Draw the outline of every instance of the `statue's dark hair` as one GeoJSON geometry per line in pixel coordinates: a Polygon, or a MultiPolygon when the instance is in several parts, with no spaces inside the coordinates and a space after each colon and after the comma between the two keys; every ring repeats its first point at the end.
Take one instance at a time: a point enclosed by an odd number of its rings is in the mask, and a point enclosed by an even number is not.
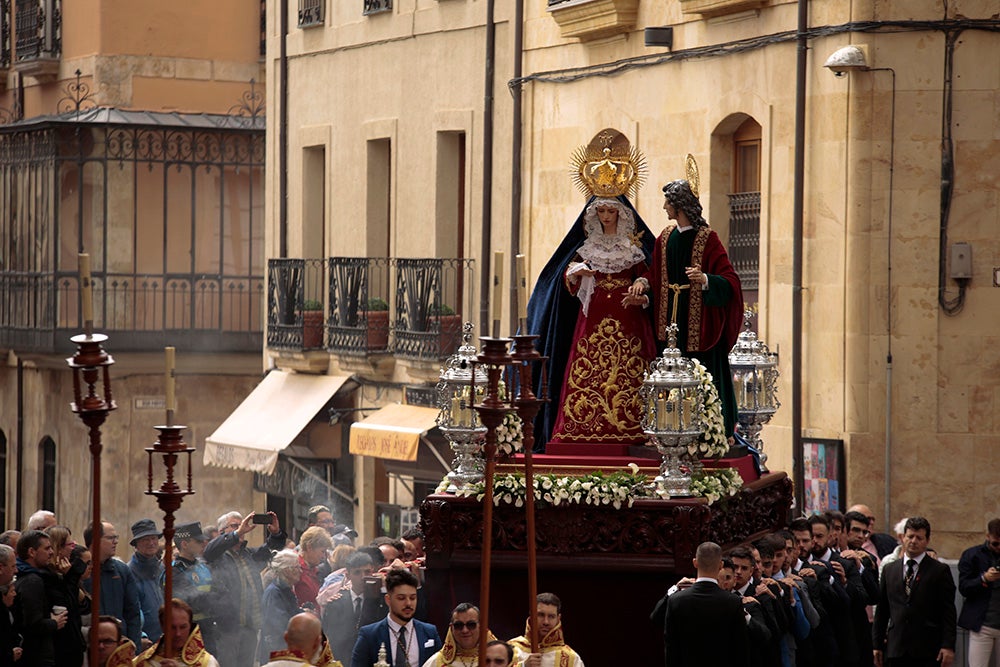
{"type": "Polygon", "coordinates": [[[684,213],[692,226],[697,227],[708,226],[702,214],[702,206],[698,198],[692,191],[689,183],[685,180],[675,180],[666,184],[662,189],[669,202],[684,213]]]}

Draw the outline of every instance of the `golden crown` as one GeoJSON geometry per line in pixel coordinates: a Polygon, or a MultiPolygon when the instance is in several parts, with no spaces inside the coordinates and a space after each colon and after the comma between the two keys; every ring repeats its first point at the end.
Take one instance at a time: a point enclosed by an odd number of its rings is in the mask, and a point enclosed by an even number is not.
{"type": "Polygon", "coordinates": [[[611,127],[598,132],[588,145],[578,148],[572,156],[573,174],[574,181],[585,195],[612,198],[624,194],[634,199],[645,178],[646,172],[646,163],[645,158],[640,151],[632,146],[625,135],[611,127]]]}

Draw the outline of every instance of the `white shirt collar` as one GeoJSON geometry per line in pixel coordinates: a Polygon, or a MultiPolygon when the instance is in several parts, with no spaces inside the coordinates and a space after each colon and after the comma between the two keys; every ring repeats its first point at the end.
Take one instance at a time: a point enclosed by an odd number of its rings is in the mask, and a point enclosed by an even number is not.
{"type": "Polygon", "coordinates": [[[699,577],[696,579],[696,583],[699,582],[705,581],[713,583],[717,585],[718,585],[718,581],[716,578],[708,577],[699,577]]]}

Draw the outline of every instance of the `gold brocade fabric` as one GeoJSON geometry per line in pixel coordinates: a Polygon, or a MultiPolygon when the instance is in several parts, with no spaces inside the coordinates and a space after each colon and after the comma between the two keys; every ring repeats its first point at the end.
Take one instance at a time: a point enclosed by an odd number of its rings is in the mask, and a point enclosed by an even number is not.
{"type": "MultiPolygon", "coordinates": [[[[179,659],[183,664],[192,667],[207,667],[210,663],[210,655],[205,649],[199,626],[195,625],[181,651],[179,659]]],[[[143,667],[156,656],[164,641],[162,637],[158,642],[136,657],[133,663],[135,667],[143,667]]]]}
{"type": "Polygon", "coordinates": [[[588,336],[577,341],[575,351],[566,379],[561,430],[553,434],[553,439],[569,442],[602,440],[615,441],[642,437],[640,422],[643,407],[636,388],[641,385],[646,364],[641,337],[626,332],[619,320],[606,316],[588,336]]]}
{"type": "Polygon", "coordinates": [[[113,653],[108,658],[105,664],[106,667],[131,667],[135,656],[135,647],[131,640],[123,637],[120,643],[113,653]]]}
{"type": "MultiPolygon", "coordinates": [[[[543,654],[552,652],[557,653],[555,667],[573,667],[576,662],[577,653],[565,644],[562,628],[560,621],[547,635],[539,639],[539,652],[543,654]]],[[[525,635],[511,639],[509,643],[515,648],[515,660],[531,653],[530,634],[530,620],[526,622],[525,635]]]]}
{"type": "MultiPolygon", "coordinates": [[[[437,653],[436,663],[437,667],[444,667],[453,663],[457,657],[473,657],[478,660],[478,645],[471,649],[463,649],[459,648],[453,634],[450,624],[441,650],[437,653]]],[[[496,639],[492,632],[488,631],[487,638],[487,643],[496,639]]]]}

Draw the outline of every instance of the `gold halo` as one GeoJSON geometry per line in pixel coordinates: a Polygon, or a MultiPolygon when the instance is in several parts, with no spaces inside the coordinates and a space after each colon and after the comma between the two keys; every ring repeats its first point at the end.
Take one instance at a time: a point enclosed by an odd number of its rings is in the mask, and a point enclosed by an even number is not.
{"type": "Polygon", "coordinates": [[[692,193],[697,198],[699,198],[700,186],[700,178],[697,164],[693,155],[689,153],[686,157],[685,164],[686,180],[687,180],[692,193]]]}
{"type": "Polygon", "coordinates": [[[646,160],[640,151],[631,145],[627,137],[619,131],[612,128],[606,128],[596,134],[588,145],[579,147],[572,155],[571,162],[573,167],[572,176],[576,184],[586,196],[593,196],[613,198],[624,194],[634,199],[646,177],[646,160]]]}

